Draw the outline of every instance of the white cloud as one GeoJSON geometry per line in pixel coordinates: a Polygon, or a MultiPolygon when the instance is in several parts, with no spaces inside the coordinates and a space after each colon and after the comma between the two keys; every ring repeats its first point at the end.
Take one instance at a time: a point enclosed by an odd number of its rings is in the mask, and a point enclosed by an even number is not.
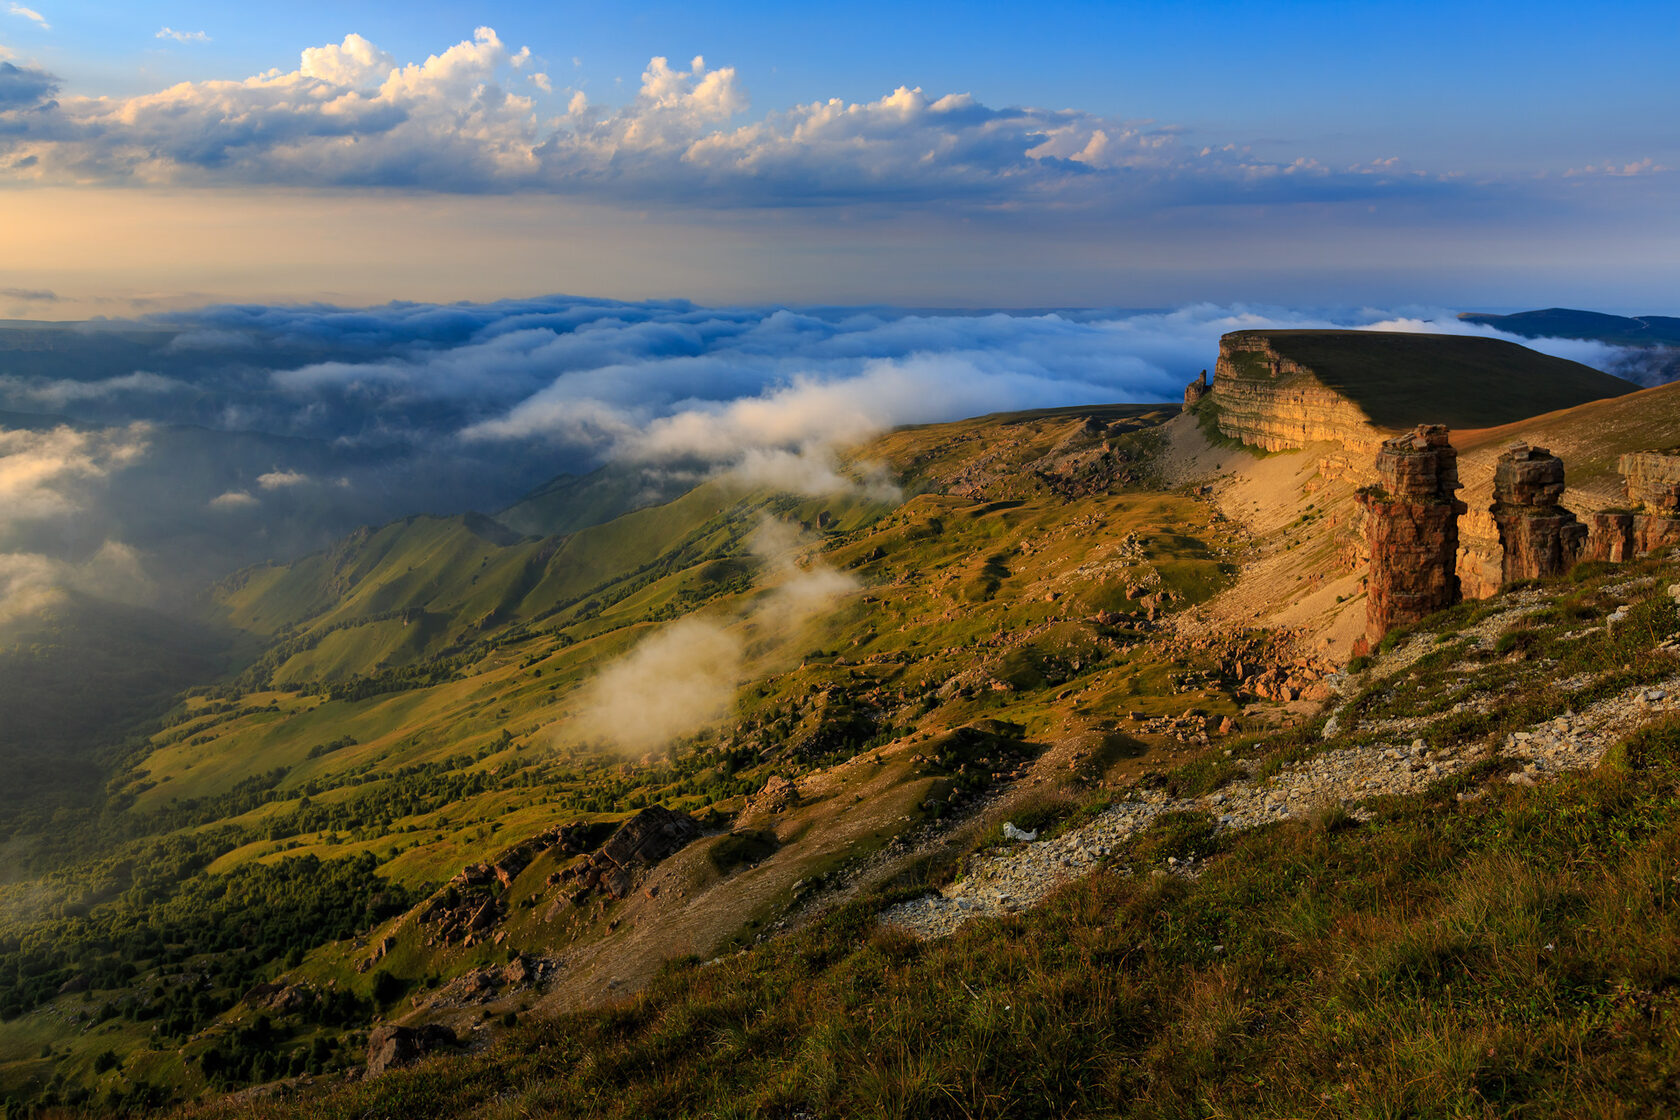
{"type": "Polygon", "coordinates": [[[204,81],[130,98],[64,97],[0,140],[14,175],[40,181],[399,187],[458,192],[531,191],[709,207],[845,205],[864,202],[1109,207],[1248,201],[1429,189],[1423,177],[1330,169],[1309,158],[1266,162],[1237,144],[1184,146],[1173,127],[1064,109],[990,108],[966,93],[934,94],[903,86],[874,101],[817,100],[738,123],[750,102],[738,71],[695,57],[684,67],[661,55],[650,59],[634,96],[620,106],[595,105],[578,90],[559,119],[540,116],[533,99],[509,91],[512,78],[523,77],[544,94],[554,87],[526,47],[511,51],[493,28],[479,27],[471,37],[417,63],[402,63],[360,35],[302,51],[297,69],[268,71],[242,81],[204,81]]]}
{"type": "Polygon", "coordinates": [[[11,522],[60,517],[77,513],[84,505],[78,491],[84,484],[135,464],[145,453],[150,427],[138,423],[127,428],[85,432],[65,426],[45,431],[0,428],[0,538],[11,522]]]}
{"type": "Polygon", "coordinates": [[[351,33],[338,45],[331,44],[303,50],[297,76],[316,79],[336,86],[354,88],[382,79],[396,67],[395,59],[359,34],[351,33]]]}
{"type": "Polygon", "coordinates": [[[28,529],[48,526],[48,539],[75,528],[88,514],[96,490],[111,473],[136,465],[144,457],[151,429],[141,424],[90,432],[64,427],[43,431],[0,429],[0,632],[10,623],[61,600],[67,588],[128,602],[144,602],[154,591],[133,549],[110,539],[90,557],[77,561],[18,546],[17,537],[29,538],[28,529]]]}
{"type": "Polygon", "coordinates": [[[40,12],[15,2],[10,2],[8,8],[9,14],[23,18],[35,23],[44,30],[50,30],[51,26],[40,12]]]}
{"type": "Polygon", "coordinates": [[[10,401],[58,409],[75,402],[101,400],[121,394],[161,394],[179,391],[189,388],[185,383],[173,378],[146,371],[137,371],[129,374],[93,381],[81,381],[70,379],[29,379],[13,375],[0,375],[0,396],[10,401]]]}
{"type": "Polygon", "coordinates": [[[211,37],[203,30],[190,32],[178,30],[165,26],[156,33],[155,38],[172,40],[183,43],[206,42],[211,41],[211,37]]]}
{"type": "Polygon", "coordinates": [[[79,564],[37,553],[18,552],[0,553],[0,636],[13,623],[63,601],[67,591],[75,591],[107,600],[134,604],[148,602],[155,596],[156,586],[144,571],[137,552],[119,541],[106,541],[94,555],[79,564]]]}
{"type": "Polygon", "coordinates": [[[1564,178],[1596,177],[1632,177],[1662,173],[1671,170],[1668,166],[1658,164],[1651,156],[1640,160],[1620,164],[1610,163],[1599,165],[1587,165],[1583,167],[1566,170],[1563,174],[1564,178]]]}
{"type": "Polygon", "coordinates": [[[311,481],[307,475],[292,470],[276,470],[258,476],[257,483],[262,489],[271,490],[293,487],[307,483],[311,481]]]}
{"type": "Polygon", "coordinates": [[[247,492],[239,491],[229,491],[221,494],[212,499],[209,503],[210,508],[220,511],[234,511],[251,508],[260,505],[259,500],[247,492]]]}
{"type": "Polygon", "coordinates": [[[811,544],[793,526],[767,519],[752,536],[748,545],[762,564],[762,591],[747,608],[732,616],[692,616],[663,627],[587,682],[580,691],[570,731],[635,754],[659,749],[722,718],[730,710],[738,685],[759,667],[780,658],[805,626],[829,611],[860,586],[855,578],[810,559],[800,560],[811,544]]]}

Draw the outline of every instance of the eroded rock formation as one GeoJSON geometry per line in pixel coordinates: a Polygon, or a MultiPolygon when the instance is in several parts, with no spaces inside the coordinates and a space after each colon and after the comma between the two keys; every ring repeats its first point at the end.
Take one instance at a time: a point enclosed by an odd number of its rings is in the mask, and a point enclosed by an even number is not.
{"type": "Polygon", "coordinates": [[[1630,508],[1602,510],[1594,515],[1585,553],[1590,559],[1620,562],[1661,547],[1680,544],[1680,452],[1646,451],[1622,455],[1617,462],[1630,508]]]}
{"type": "Polygon", "coordinates": [[[1559,503],[1565,488],[1563,461],[1545,449],[1518,442],[1504,452],[1496,464],[1491,515],[1496,524],[1503,557],[1502,583],[1562,575],[1578,561],[1589,529],[1559,503]]]}
{"type": "Polygon", "coordinates": [[[1618,470],[1623,476],[1628,501],[1635,510],[1661,516],[1680,516],[1680,452],[1645,451],[1621,455],[1618,461],[1618,470]]]}
{"type": "Polygon", "coordinates": [[[639,874],[667,858],[700,836],[701,828],[690,816],[655,805],[644,809],[622,825],[600,849],[575,869],[567,868],[562,878],[575,878],[578,885],[571,898],[575,905],[592,890],[597,888],[614,901],[629,895],[639,874]]]}
{"type": "Polygon", "coordinates": [[[376,1077],[392,1068],[408,1065],[434,1050],[457,1045],[457,1037],[451,1029],[440,1024],[431,1024],[415,1027],[387,1024],[375,1028],[368,1038],[366,1076],[376,1077]]]}
{"type": "Polygon", "coordinates": [[[1211,395],[1219,409],[1218,426],[1223,434],[1270,451],[1300,448],[1317,441],[1340,441],[1346,446],[1352,463],[1364,464],[1377,454],[1385,433],[1374,426],[1362,409],[1345,395],[1325,385],[1311,369],[1277,352],[1264,332],[1233,332],[1222,337],[1211,395]]]}
{"type": "Polygon", "coordinates": [[[1184,408],[1187,410],[1195,406],[1210,391],[1207,372],[1204,368],[1197,379],[1186,385],[1184,397],[1184,408]]]}
{"type": "Polygon", "coordinates": [[[1412,622],[1458,601],[1461,592],[1456,570],[1458,543],[1457,519],[1467,508],[1454,494],[1460,488],[1456,455],[1443,425],[1421,425],[1412,431],[1383,442],[1375,462],[1379,481],[1359,491],[1358,499],[1366,514],[1370,561],[1367,604],[1367,641],[1372,647],[1394,626],[1412,622]]]}

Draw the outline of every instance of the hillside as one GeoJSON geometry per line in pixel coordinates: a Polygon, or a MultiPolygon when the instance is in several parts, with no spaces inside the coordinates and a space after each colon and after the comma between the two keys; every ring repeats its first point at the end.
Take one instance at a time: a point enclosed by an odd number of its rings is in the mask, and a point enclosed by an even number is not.
{"type": "MultiPolygon", "coordinates": [[[[1672,1051],[1664,978],[1676,930],[1662,886],[1672,861],[1673,731],[1666,698],[1680,693],[1670,559],[1605,568],[1443,613],[1344,672],[1349,621],[1364,618],[1351,481],[1324,473],[1329,443],[1262,455],[1218,437],[1212,411],[1109,405],[1004,415],[892,431],[853,453],[897,482],[903,502],[739,491],[715,479],[674,500],[554,537],[522,536],[489,517],[413,518],[357,533],[295,564],[250,568],[218,589],[215,614],[263,646],[247,668],[191,687],[111,779],[108,802],[11,836],[12,881],[0,890],[0,1089],[13,1104],[201,1102],[192,1115],[798,1114],[839,1115],[1109,1114],[1123,1100],[1149,1114],[1334,1109],[1425,1115],[1442,1100],[1579,1113],[1610,1099],[1680,1099],[1660,1076],[1629,1098],[1625,1080],[1672,1051]],[[1591,1078],[1568,1072],[1580,1051],[1596,1055],[1591,1078]]],[[[1655,430],[1618,420],[1660,414],[1668,394],[1604,399],[1466,440],[1467,460],[1512,435],[1573,431],[1584,462],[1655,430]]]]}

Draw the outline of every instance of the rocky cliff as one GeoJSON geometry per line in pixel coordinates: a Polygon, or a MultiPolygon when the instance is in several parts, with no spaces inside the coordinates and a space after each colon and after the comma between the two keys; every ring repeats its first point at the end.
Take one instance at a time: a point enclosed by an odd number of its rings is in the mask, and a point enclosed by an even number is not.
{"type": "Polygon", "coordinates": [[[1224,335],[1210,395],[1222,434],[1271,451],[1299,448],[1316,441],[1340,441],[1347,449],[1346,468],[1327,459],[1326,469],[1337,474],[1347,469],[1360,482],[1372,481],[1368,470],[1385,438],[1421,424],[1443,424],[1453,429],[1485,428],[1634,391],[1637,386],[1583,365],[1539,353],[1513,343],[1471,336],[1349,330],[1248,330],[1224,335]]]}
{"type": "Polygon", "coordinates": [[[1222,434],[1270,451],[1300,448],[1312,442],[1337,441],[1348,449],[1350,462],[1367,464],[1373,459],[1387,433],[1375,427],[1363,409],[1346,396],[1325,384],[1312,368],[1280,352],[1272,341],[1278,332],[1248,331],[1228,334],[1222,338],[1211,397],[1217,408],[1217,425],[1222,434]]]}

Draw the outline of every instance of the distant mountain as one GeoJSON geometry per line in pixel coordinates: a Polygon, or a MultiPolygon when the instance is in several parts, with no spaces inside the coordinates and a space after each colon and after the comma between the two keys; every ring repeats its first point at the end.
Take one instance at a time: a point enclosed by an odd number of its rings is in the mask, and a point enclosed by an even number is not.
{"type": "Polygon", "coordinates": [[[1489,326],[1525,338],[1553,337],[1600,341],[1612,345],[1637,347],[1680,346],[1680,317],[1660,316],[1627,317],[1574,309],[1549,308],[1506,315],[1470,312],[1459,314],[1460,321],[1489,326]]]}

